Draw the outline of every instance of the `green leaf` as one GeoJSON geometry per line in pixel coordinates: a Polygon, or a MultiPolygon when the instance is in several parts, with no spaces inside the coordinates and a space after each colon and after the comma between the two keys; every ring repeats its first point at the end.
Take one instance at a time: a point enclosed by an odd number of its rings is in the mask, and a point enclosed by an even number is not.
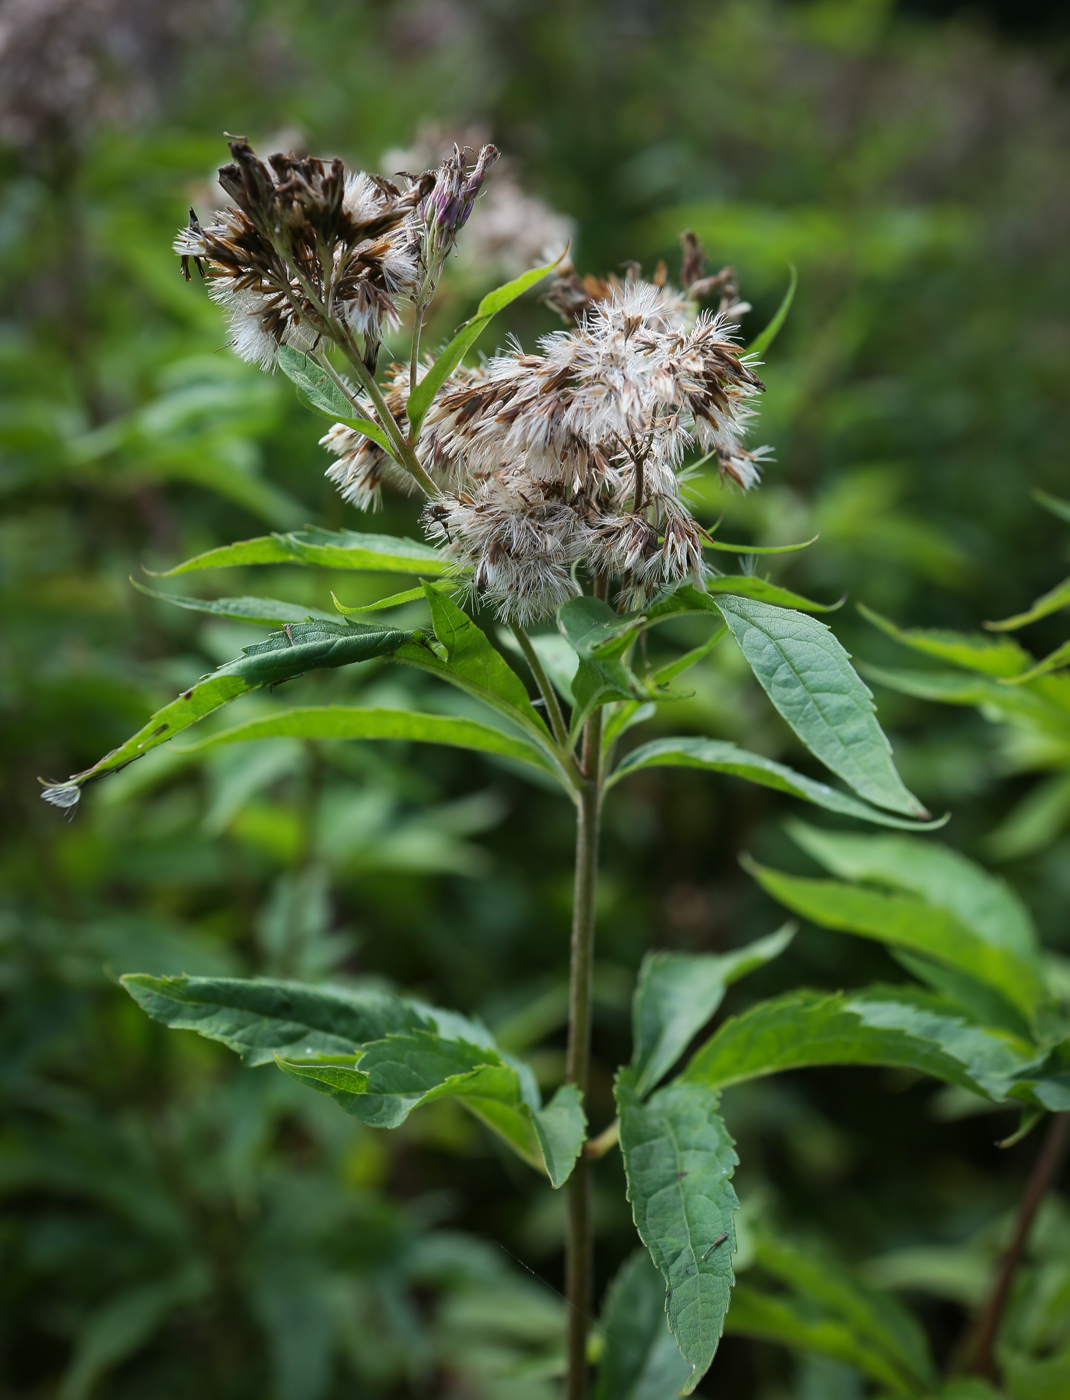
{"type": "Polygon", "coordinates": [[[418,432],[436,394],[495,315],[533,286],[555,268],[565,255],[564,251],[560,256],[548,265],[528,271],[483,297],[474,316],[465,322],[408,396],[407,413],[415,437],[418,432]]]}
{"type": "Polygon", "coordinates": [[[718,1096],[699,1083],[675,1084],[657,1091],[645,1104],[639,1099],[630,1070],[619,1072],[616,1087],[620,1121],[620,1139],[635,1224],[666,1284],[668,1323],[679,1348],[692,1370],[680,1393],[691,1394],[711,1364],[720,1339],[734,1281],[732,1256],[735,1252],[734,1214],[739,1205],[730,1179],[738,1161],[732,1140],[717,1112],[718,1096]]]}
{"type": "Polygon", "coordinates": [[[417,1104],[453,1093],[533,1165],[546,1170],[555,1188],[568,1178],[581,1149],[587,1127],[577,1088],[566,1084],[543,1109],[535,1079],[525,1065],[499,1051],[483,1024],[417,1001],[370,989],[309,985],[285,981],[189,977],[153,977],[133,973],[122,978],[124,988],[152,1018],[172,1028],[193,1030],[236,1051],[251,1066],[275,1061],[291,1075],[332,1096],[363,1121],[379,1126],[397,1126],[417,1104]]]}
{"type": "Polygon", "coordinates": [[[903,836],[865,836],[814,828],[795,818],[786,823],[794,840],[831,873],[846,880],[865,881],[917,894],[931,904],[948,910],[988,943],[1011,950],[1039,967],[1039,946],[1031,916],[1020,897],[1007,882],[943,843],[903,836]]]}
{"type": "Polygon", "coordinates": [[[671,1400],[690,1377],[692,1367],[684,1359],[666,1325],[663,1283],[646,1250],[635,1251],[623,1264],[608,1289],[600,1325],[605,1338],[605,1344],[596,1379],[593,1400],[671,1400]]]}
{"type": "Polygon", "coordinates": [[[862,1368],[877,1379],[890,1379],[887,1373],[890,1364],[896,1388],[929,1394],[938,1381],[924,1332],[913,1315],[890,1294],[869,1286],[850,1271],[821,1255],[761,1232],[755,1237],[755,1261],[761,1269],[831,1313],[848,1327],[853,1338],[882,1360],[886,1373],[883,1378],[867,1367],[862,1368]]]}
{"type": "Polygon", "coordinates": [[[316,411],[356,429],[377,443],[392,457],[396,456],[394,447],[383,428],[356,410],[354,402],[346,396],[323,367],[315,358],[286,345],[279,345],[277,355],[279,367],[296,386],[305,402],[316,411]]]}
{"type": "Polygon", "coordinates": [[[639,769],[656,766],[688,767],[726,773],[794,796],[839,814],[886,826],[914,829],[942,826],[947,818],[924,824],[894,817],[857,799],[798,773],[775,761],[740,749],[732,743],[687,736],[654,740],[633,750],[624,757],[607,781],[607,788],[639,769]]]}
{"type": "Polygon", "coordinates": [[[989,941],[950,909],[906,894],[885,892],[828,880],[795,877],[747,862],[748,869],[764,889],[793,912],[822,926],[866,937],[893,947],[915,952],[975,977],[998,990],[1029,1017],[1043,996],[1043,983],[1036,957],[1013,946],[989,941]]]}
{"type": "Polygon", "coordinates": [[[370,1126],[393,1128],[399,1126],[416,1107],[447,1097],[456,1097],[532,1166],[546,1170],[556,1188],[567,1179],[582,1146],[586,1125],[576,1087],[565,1086],[546,1109],[542,1109],[533,1077],[521,1065],[488,1046],[417,1029],[406,1034],[393,1034],[363,1047],[355,1064],[332,1062],[325,1057],[297,1059],[276,1055],[276,1063],[292,1077],[334,1098],[344,1110],[370,1126]]]}
{"type": "Polygon", "coordinates": [[[793,264],[789,264],[790,278],[788,288],[776,313],[765,328],[746,349],[746,356],[760,356],[768,349],[784,324],[791,307],[798,281],[797,270],[793,264]]]}
{"type": "Polygon", "coordinates": [[[729,1333],[780,1344],[791,1349],[830,1357],[855,1368],[898,1394],[931,1394],[905,1381],[901,1372],[878,1350],[870,1345],[844,1319],[816,1312],[811,1305],[788,1294],[769,1294],[746,1283],[736,1287],[726,1329],[729,1333]]]}
{"type": "Polygon", "coordinates": [[[551,760],[559,777],[565,775],[549,729],[532,705],[524,683],[471,618],[440,592],[425,583],[424,592],[430,607],[435,639],[446,654],[444,658],[427,643],[414,642],[397,650],[396,659],[432,673],[465,691],[493,708],[535,740],[551,760]]]}
{"type": "Polygon", "coordinates": [[[993,631],[1015,630],[1070,606],[1070,577],[1047,593],[1038,598],[1027,611],[999,621],[985,622],[985,627],[993,631]]]}
{"type": "Polygon", "coordinates": [[[345,530],[331,531],[308,526],[303,530],[260,537],[212,549],[154,577],[168,577],[203,569],[285,563],[315,565],[329,568],[402,573],[440,578],[452,569],[450,562],[435,549],[427,544],[403,538],[345,530]]]}
{"type": "Polygon", "coordinates": [[[729,985],[778,956],[789,945],[796,929],[789,923],[776,932],[726,955],[689,955],[665,952],[647,953],[641,965],[633,1003],[633,1053],[631,1067],[635,1076],[635,1091],[641,1098],[665,1076],[690,1042],[717,1010],[729,985]]]}
{"type": "Polygon", "coordinates": [[[1057,670],[1063,669],[1070,666],[1070,640],[1059,647],[1023,674],[1009,679],[1005,683],[1009,685],[1015,685],[1028,682],[1057,670]]]}
{"type": "Polygon", "coordinates": [[[865,665],[864,670],[867,677],[900,693],[940,703],[976,706],[989,718],[1027,729],[1036,729],[1064,741],[1070,727],[1070,691],[1061,684],[1063,677],[1042,677],[1026,686],[1009,686],[982,676],[964,676],[959,673],[894,669],[865,665]]]}
{"type": "Polygon", "coordinates": [[[566,600],[557,611],[558,627],[571,646],[583,659],[607,661],[619,659],[633,642],[647,620],[645,613],[619,615],[605,600],[585,595],[566,600]]]}
{"type": "Polygon", "coordinates": [[[982,634],[964,634],[940,629],[904,629],[860,602],[857,609],[867,620],[900,643],[924,654],[933,656],[969,670],[999,678],[1018,676],[1027,669],[1032,657],[1010,638],[996,638],[982,634]]]}
{"type": "Polygon", "coordinates": [[[929,814],[904,785],[893,763],[891,748],[876,719],[872,695],[850,664],[850,657],[825,624],[800,613],[741,598],[721,598],[718,605],[750,666],[778,711],[809,750],[859,794],[875,804],[910,816],[926,818],[929,814]]]}
{"type": "Polygon", "coordinates": [[[751,598],[774,605],[806,612],[832,612],[843,606],[843,598],[832,604],[821,604],[762,579],[749,575],[718,575],[707,578],[705,592],[688,583],[682,584],[671,593],[653,602],[643,613],[629,616],[646,619],[647,624],[651,625],[671,617],[695,614],[713,615],[720,621],[720,613],[714,600],[714,596],[727,595],[751,598]]]}
{"type": "Polygon", "coordinates": [[[560,776],[557,767],[548,760],[543,750],[524,737],[466,718],[435,715],[385,708],[367,708],[352,706],[323,706],[319,707],[300,707],[255,719],[213,735],[182,751],[198,753],[221,745],[281,737],[292,737],[321,740],[394,740],[441,744],[496,755],[531,765],[556,777],[560,776]]]}
{"type": "Polygon", "coordinates": [[[976,1094],[999,1102],[1009,1097],[1037,1101],[1029,1080],[1018,1078],[1036,1065],[1035,1047],[1007,1033],[975,1025],[943,1000],[912,986],[890,987],[873,986],[856,993],[826,993],[802,989],[756,1005],[737,1017],[727,1019],[691,1059],[678,1082],[701,1083],[717,1089],[785,1070],[820,1065],[862,1065],[904,1068],[965,1088],[976,1094]]]}
{"type": "Polygon", "coordinates": [[[1032,494],[1035,500],[1044,508],[1064,521],[1070,522],[1070,502],[1053,496],[1039,489],[1035,489],[1032,494]]]}
{"type": "MultiPolygon", "coordinates": [[[[387,609],[417,601],[424,602],[426,597],[422,584],[414,588],[405,590],[367,604],[349,606],[342,603],[333,592],[331,596],[338,614],[348,616],[387,609]]],[[[439,583],[435,586],[446,592],[454,591],[449,583],[439,583]]]]}
{"type": "Polygon", "coordinates": [[[815,535],[806,541],[782,546],[760,546],[741,544],[734,544],[708,537],[703,541],[704,547],[717,551],[730,552],[743,556],[754,555],[771,555],[797,552],[809,547],[816,542],[819,536],[815,535]]]}
{"type": "Polygon", "coordinates": [[[565,1084],[560,1086],[546,1107],[533,1112],[534,1127],[547,1173],[554,1188],[560,1187],[570,1176],[584,1144],[587,1124],[582,1104],[582,1095],[577,1085],[565,1084]]]}
{"type": "Polygon", "coordinates": [[[362,1045],[396,1032],[434,1027],[433,1011],[418,1010],[414,1003],[377,990],[324,986],[314,987],[291,981],[128,974],[121,978],[122,985],[149,1016],[170,1028],[193,1030],[234,1050],[250,1065],[270,1064],[276,1055],[354,1055],[362,1045]]]}
{"type": "Polygon", "coordinates": [[[147,596],[192,611],[237,619],[265,626],[276,627],[281,623],[298,623],[312,620],[337,621],[337,616],[318,610],[276,599],[256,597],[239,597],[208,600],[169,594],[152,589],[131,577],[130,581],[137,590],[147,596]]]}
{"type": "Polygon", "coordinates": [[[230,701],[266,685],[279,684],[313,669],[341,667],[392,653],[414,635],[411,631],[331,620],[295,624],[261,642],[242,649],[243,655],[187,690],[174,701],[155,713],[138,732],[87,770],[72,776],[66,786],[77,787],[126,766],[230,701]]]}
{"type": "Polygon", "coordinates": [[[569,600],[558,609],[558,626],[563,636],[581,660],[570,684],[574,702],[570,731],[574,742],[589,715],[598,707],[617,701],[647,700],[655,697],[620,658],[645,624],[645,614],[620,616],[603,600],[587,596],[569,600]]]}

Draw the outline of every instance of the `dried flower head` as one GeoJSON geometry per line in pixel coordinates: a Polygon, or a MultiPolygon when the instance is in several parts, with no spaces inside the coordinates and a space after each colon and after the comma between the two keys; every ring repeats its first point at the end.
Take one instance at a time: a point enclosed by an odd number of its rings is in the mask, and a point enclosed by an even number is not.
{"type": "Polygon", "coordinates": [[[340,343],[359,335],[364,363],[375,368],[384,324],[399,321],[398,301],[412,295],[418,282],[419,241],[413,212],[432,187],[433,175],[422,176],[404,191],[391,182],[365,173],[347,174],[341,161],[277,154],[264,163],[242,137],[229,141],[234,163],[221,168],[218,180],[235,202],[202,227],[193,211],[175,243],[187,279],[192,261],[209,280],[211,294],[228,312],[233,347],[240,356],[270,369],[282,342],[304,348],[323,338],[340,343]]]}

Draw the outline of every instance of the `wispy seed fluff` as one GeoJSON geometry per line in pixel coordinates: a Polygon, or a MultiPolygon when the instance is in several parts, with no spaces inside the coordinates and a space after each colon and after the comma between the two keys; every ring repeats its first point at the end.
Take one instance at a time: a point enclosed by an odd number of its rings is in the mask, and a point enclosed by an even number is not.
{"type": "MultiPolygon", "coordinates": [[[[737,346],[735,325],[727,314],[699,311],[687,293],[632,277],[624,284],[577,284],[585,300],[574,328],[545,336],[533,356],[516,346],[477,369],[457,370],[427,414],[416,453],[443,493],[424,512],[425,531],[469,574],[474,591],[503,616],[527,622],[549,615],[578,590],[576,570],[618,578],[626,601],[637,606],[686,579],[704,586],[703,533],[682,500],[680,470],[686,454],[695,447],[716,457],[722,478],[745,490],[757,484],[766,449],[748,450],[742,445],[754,399],[765,387],[737,346]]],[[[339,459],[328,472],[347,498],[362,506],[373,505],[389,461],[376,445],[338,424],[322,441],[339,459]]],[[[401,422],[408,390],[408,372],[395,366],[386,403],[401,422]]]]}

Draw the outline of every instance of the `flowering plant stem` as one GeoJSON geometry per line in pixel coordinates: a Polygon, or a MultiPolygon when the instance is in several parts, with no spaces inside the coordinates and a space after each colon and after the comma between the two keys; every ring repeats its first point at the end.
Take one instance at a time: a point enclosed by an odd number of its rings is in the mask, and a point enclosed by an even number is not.
{"type": "MultiPolygon", "coordinates": [[[[566,1081],[577,1086],[586,1102],[589,1086],[592,988],[600,815],[602,796],[602,710],[597,708],[584,725],[580,769],[570,966],[569,1016],[566,1081]]],[[[566,1296],[569,1307],[567,1326],[567,1400],[587,1400],[587,1335],[592,1303],[592,1244],[590,1206],[590,1162],[581,1154],[567,1183],[566,1254],[566,1296]]],[[[596,578],[594,594],[604,599],[607,593],[606,580],[596,578]]]]}

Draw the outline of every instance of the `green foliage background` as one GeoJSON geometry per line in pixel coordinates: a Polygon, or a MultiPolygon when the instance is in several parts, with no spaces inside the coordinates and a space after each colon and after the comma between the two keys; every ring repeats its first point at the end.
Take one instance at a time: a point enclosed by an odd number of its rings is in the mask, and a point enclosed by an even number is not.
{"type": "MultiPolygon", "coordinates": [[[[269,1069],[245,1072],[223,1050],[150,1023],[113,983],[120,971],[368,976],[486,1018],[505,1047],[530,1053],[550,1086],[561,1073],[572,835],[566,810],[488,762],[438,748],[248,745],[193,769],[163,750],[90,792],[73,822],[39,803],[36,777],[63,777],[117,744],[157,706],[260,633],[164,608],[130,588],[128,576],[270,528],[360,524],[325,481],[315,422],[290,391],[227,355],[217,309],[180,279],[169,245],[190,201],[204,207],[224,128],[265,147],[297,141],[372,168],[425,122],[494,136],[525,186],[574,218],[582,272],[673,259],[684,226],[740,271],[752,335],[776,308],[792,263],[801,279],[791,319],[770,355],[760,437],[778,450],[760,493],[704,499],[705,516],[762,545],[822,534],[814,550],[769,560],[771,577],[813,597],[849,596],[836,630],[857,658],[902,665],[903,652],[856,613],[860,601],[906,625],[969,629],[1022,609],[1060,577],[1066,530],[1030,499],[1034,487],[1065,496],[1070,106],[1050,53],[1016,47],[967,22],[915,20],[873,0],[814,3],[359,3],[193,0],[115,23],[151,35],[145,52],[108,38],[92,103],[67,107],[59,77],[39,82],[58,119],[9,131],[1,165],[0,484],[3,491],[3,903],[0,909],[0,1195],[0,1378],[17,1397],[488,1397],[533,1400],[554,1394],[562,1204],[448,1102],[381,1137],[269,1069]]],[[[947,1358],[994,1254],[1037,1143],[996,1151],[1015,1118],[963,1116],[955,1096],[887,1074],[816,1070],[727,1092],[724,1111],[740,1146],[743,1213],[913,1291],[940,1357],[947,1358]]],[[[634,778],[607,806],[597,972],[595,1131],[612,1118],[611,1068],[628,1054],[628,996],[647,947],[724,952],[775,927],[780,912],[738,865],[740,852],[803,874],[815,869],[782,832],[789,805],[767,790],[657,769],[634,778]]],[[[1037,786],[1037,764],[973,709],[941,709],[882,689],[877,697],[906,782],[934,810],[952,809],[948,842],[982,860],[997,852],[1051,947],[1069,953],[1070,847],[1058,809],[1030,840],[993,847],[990,836],[1037,786]]],[[[674,717],[812,772],[731,651],[717,651],[674,717]]],[[[762,1397],[861,1396],[858,1372],[729,1335],[702,1393],[762,1397]]],[[[891,974],[884,952],[806,927],[788,954],[729,995],[729,1010],[798,983],[835,989],[891,974]]],[[[598,1169],[599,1291],[635,1244],[614,1153],[598,1169]]],[[[418,678],[374,666],[294,682],[300,697],[423,698],[418,678]]],[[[331,610],[321,575],[261,569],[248,589],[331,610]]],[[[452,331],[494,279],[470,270],[443,294],[431,339],[452,331]]],[[[481,346],[554,328],[553,315],[530,297],[481,346]]],[[[1070,1217],[1054,1200],[1036,1250],[1064,1255],[1070,1217]]],[[[1027,634],[1038,657],[1063,640],[1057,618],[1027,634]]],[[[394,497],[382,528],[414,533],[414,510],[394,497]]],[[[334,589],[351,605],[374,585],[338,575],[334,589]]]]}

